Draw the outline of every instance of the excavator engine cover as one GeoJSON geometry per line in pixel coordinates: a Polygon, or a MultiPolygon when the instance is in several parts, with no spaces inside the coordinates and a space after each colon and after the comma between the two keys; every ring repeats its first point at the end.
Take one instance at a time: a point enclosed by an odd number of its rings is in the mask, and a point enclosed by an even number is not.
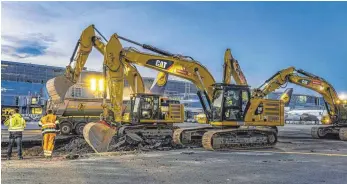
{"type": "Polygon", "coordinates": [[[111,127],[102,121],[96,123],[94,122],[93,122],[86,124],[83,130],[83,134],[84,138],[88,144],[92,147],[94,151],[98,153],[100,152],[104,152],[108,151],[108,148],[113,136],[116,134],[116,129],[111,127]]]}

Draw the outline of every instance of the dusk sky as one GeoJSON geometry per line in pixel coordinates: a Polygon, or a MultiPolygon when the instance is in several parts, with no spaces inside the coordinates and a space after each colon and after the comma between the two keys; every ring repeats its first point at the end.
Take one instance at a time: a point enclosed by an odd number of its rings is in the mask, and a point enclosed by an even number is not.
{"type": "MultiPolygon", "coordinates": [[[[92,23],[108,38],[114,33],[124,36],[142,43],[150,44],[173,53],[188,55],[199,61],[209,69],[217,81],[221,81],[222,75],[222,67],[224,52],[227,48],[231,48],[233,55],[239,62],[251,86],[257,87],[276,72],[287,67],[292,66],[323,77],[332,84],[339,93],[347,92],[347,2],[2,2],[1,13],[1,59],[21,62],[51,65],[65,67],[68,63],[76,43],[82,30],[92,23]]],[[[100,70],[103,59],[101,54],[94,50],[89,59],[86,66],[91,69],[100,70]]],[[[154,77],[157,73],[148,69],[140,68],[141,75],[154,77]]],[[[295,92],[300,93],[315,94],[302,88],[295,88],[295,92]]]]}

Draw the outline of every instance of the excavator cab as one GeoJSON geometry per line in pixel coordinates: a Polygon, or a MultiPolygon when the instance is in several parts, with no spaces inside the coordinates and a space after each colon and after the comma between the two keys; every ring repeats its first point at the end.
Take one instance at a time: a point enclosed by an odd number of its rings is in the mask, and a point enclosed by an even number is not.
{"type": "Polygon", "coordinates": [[[212,117],[211,121],[217,122],[228,121],[244,121],[245,114],[247,111],[248,103],[250,99],[250,90],[248,86],[227,84],[220,83],[215,85],[215,88],[212,103],[212,117]]]}
{"type": "Polygon", "coordinates": [[[143,120],[159,119],[159,95],[147,94],[136,94],[131,96],[131,123],[134,124],[138,124],[143,120]]]}
{"type": "Polygon", "coordinates": [[[158,123],[180,123],[184,121],[184,114],[183,104],[180,104],[179,101],[174,100],[170,100],[157,94],[151,94],[139,93],[131,95],[131,111],[130,118],[132,124],[151,123],[155,122],[158,123]]]}

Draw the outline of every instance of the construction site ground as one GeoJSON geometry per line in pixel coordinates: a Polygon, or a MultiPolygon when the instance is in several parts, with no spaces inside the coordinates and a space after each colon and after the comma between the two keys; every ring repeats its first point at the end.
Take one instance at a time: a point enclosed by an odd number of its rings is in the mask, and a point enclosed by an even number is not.
{"type": "MultiPolygon", "coordinates": [[[[2,182],[11,184],[20,183],[125,183],[133,184],[138,183],[236,183],[253,183],[258,184],[277,183],[296,183],[300,184],[317,183],[341,184],[347,182],[347,142],[335,140],[319,140],[311,138],[310,132],[312,125],[288,125],[279,128],[279,141],[274,149],[220,152],[205,151],[201,148],[187,149],[175,149],[167,151],[145,151],[113,152],[101,154],[95,154],[89,153],[76,159],[68,159],[63,155],[57,155],[51,161],[38,156],[27,156],[21,161],[15,159],[8,161],[2,158],[1,169],[2,182]]],[[[198,124],[184,124],[180,126],[195,126],[198,124]]]]}

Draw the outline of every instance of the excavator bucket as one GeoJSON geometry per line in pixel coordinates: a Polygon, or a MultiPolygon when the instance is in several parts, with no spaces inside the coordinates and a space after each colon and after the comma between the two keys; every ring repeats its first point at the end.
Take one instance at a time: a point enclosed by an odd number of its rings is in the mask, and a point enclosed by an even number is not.
{"type": "Polygon", "coordinates": [[[83,130],[83,134],[84,138],[88,144],[92,147],[94,151],[98,153],[107,151],[112,138],[116,133],[116,129],[109,126],[105,124],[98,122],[99,123],[92,122],[87,124],[86,124],[83,130]]]}
{"type": "Polygon", "coordinates": [[[46,86],[49,96],[50,96],[52,101],[55,102],[61,102],[64,100],[66,93],[71,86],[75,84],[72,82],[63,75],[61,75],[47,81],[46,86]]]}

